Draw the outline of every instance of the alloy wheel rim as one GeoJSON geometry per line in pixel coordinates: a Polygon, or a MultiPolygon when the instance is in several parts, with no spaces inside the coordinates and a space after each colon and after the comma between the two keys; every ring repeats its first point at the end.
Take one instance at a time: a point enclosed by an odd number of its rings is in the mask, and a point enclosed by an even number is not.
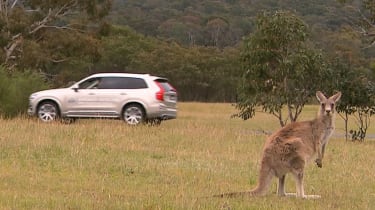
{"type": "Polygon", "coordinates": [[[45,122],[49,122],[55,120],[57,115],[57,112],[56,107],[50,104],[43,104],[39,109],[38,114],[40,119],[45,122]]]}
{"type": "Polygon", "coordinates": [[[124,118],[127,123],[131,125],[135,125],[140,123],[142,119],[142,112],[139,108],[135,107],[127,108],[124,114],[124,118]]]}

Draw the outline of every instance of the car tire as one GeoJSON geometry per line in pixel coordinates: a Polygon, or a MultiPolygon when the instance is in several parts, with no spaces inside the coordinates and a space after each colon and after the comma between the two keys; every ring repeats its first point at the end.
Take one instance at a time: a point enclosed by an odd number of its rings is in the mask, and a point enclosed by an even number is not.
{"type": "Polygon", "coordinates": [[[125,107],[122,114],[122,117],[125,122],[130,125],[137,125],[144,122],[145,118],[145,112],[142,106],[141,106],[137,104],[130,104],[125,107]]]}
{"type": "Polygon", "coordinates": [[[44,122],[50,122],[54,121],[59,118],[59,111],[58,107],[56,103],[51,101],[45,101],[40,104],[37,109],[37,115],[40,120],[44,122]]]}

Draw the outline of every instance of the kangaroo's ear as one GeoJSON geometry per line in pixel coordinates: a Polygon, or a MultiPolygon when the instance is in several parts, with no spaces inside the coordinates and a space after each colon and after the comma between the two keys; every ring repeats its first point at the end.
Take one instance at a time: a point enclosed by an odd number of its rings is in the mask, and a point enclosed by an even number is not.
{"type": "Polygon", "coordinates": [[[335,103],[339,100],[340,100],[342,94],[340,93],[342,92],[339,92],[334,95],[330,97],[335,101],[335,103]]]}
{"type": "Polygon", "coordinates": [[[317,91],[316,94],[316,96],[319,102],[321,102],[327,100],[327,99],[321,91],[317,91]]]}

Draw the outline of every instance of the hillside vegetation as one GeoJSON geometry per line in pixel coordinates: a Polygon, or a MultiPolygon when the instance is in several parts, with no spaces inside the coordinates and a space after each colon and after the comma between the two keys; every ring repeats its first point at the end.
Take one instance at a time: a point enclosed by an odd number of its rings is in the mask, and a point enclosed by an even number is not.
{"type": "Polygon", "coordinates": [[[160,0],[115,0],[114,5],[109,17],[114,24],[127,25],[133,28],[138,32],[148,36],[159,37],[168,40],[174,40],[185,45],[196,45],[222,47],[237,45],[243,37],[255,30],[254,26],[256,16],[262,11],[291,10],[303,18],[310,27],[312,31],[317,33],[316,40],[326,39],[329,37],[323,37],[321,32],[328,33],[334,31],[338,32],[342,27],[352,23],[356,16],[354,9],[349,6],[358,5],[358,1],[350,4],[341,4],[335,0],[320,0],[314,1],[306,0],[302,1],[290,0],[281,1],[273,0],[187,0],[176,1],[160,0]]]}

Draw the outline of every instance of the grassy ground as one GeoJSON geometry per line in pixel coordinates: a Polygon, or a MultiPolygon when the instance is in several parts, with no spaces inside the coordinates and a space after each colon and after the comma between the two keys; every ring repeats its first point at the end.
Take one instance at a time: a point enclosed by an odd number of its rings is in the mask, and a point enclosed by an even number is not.
{"type": "MultiPolygon", "coordinates": [[[[282,198],[275,196],[276,180],[274,180],[268,195],[263,197],[243,198],[214,198],[210,195],[226,192],[248,190],[256,185],[261,150],[266,136],[262,131],[272,131],[278,128],[276,118],[258,112],[256,118],[246,121],[229,118],[236,110],[229,104],[179,103],[179,119],[164,122],[158,127],[141,126],[137,127],[126,126],[123,122],[114,120],[80,120],[70,126],[58,123],[45,124],[33,119],[0,120],[0,209],[370,209],[375,207],[375,142],[371,140],[360,143],[345,142],[343,135],[343,121],[337,116],[337,133],[329,143],[322,169],[312,164],[308,166],[306,173],[305,190],[307,194],[319,194],[323,198],[316,200],[308,200],[292,198],[282,198]]],[[[309,119],[316,115],[316,107],[312,106],[305,109],[302,119],[309,119]]],[[[295,192],[294,182],[290,176],[287,179],[287,192],[295,192]]],[[[375,133],[375,129],[371,127],[369,133],[375,133]]]]}

